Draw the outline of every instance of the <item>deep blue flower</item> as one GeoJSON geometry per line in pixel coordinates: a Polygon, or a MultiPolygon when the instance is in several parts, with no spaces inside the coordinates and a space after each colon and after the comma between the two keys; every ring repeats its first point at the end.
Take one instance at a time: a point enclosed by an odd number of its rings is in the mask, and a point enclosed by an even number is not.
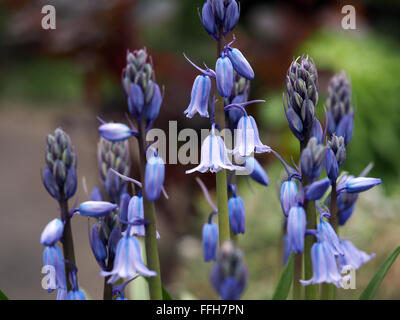
{"type": "Polygon", "coordinates": [[[203,4],[202,11],[202,16],[201,21],[204,27],[209,34],[215,38],[217,38],[217,27],[216,25],[211,3],[207,1],[203,4]]]}
{"type": "Polygon", "coordinates": [[[336,129],[336,135],[344,137],[345,144],[347,145],[351,140],[353,132],[354,119],[352,114],[346,114],[340,121],[336,129]]]}
{"type": "Polygon", "coordinates": [[[85,216],[99,218],[107,215],[111,212],[117,209],[117,205],[109,202],[103,201],[88,201],[81,203],[78,208],[77,211],[79,211],[80,215],[85,216]]]}
{"type": "Polygon", "coordinates": [[[231,94],[233,86],[233,68],[232,64],[230,60],[227,56],[223,55],[219,57],[216,63],[216,79],[217,89],[219,93],[221,96],[226,98],[231,96],[231,94]]]}
{"type": "Polygon", "coordinates": [[[314,243],[311,249],[311,257],[313,269],[313,277],[308,280],[300,280],[302,285],[306,285],[324,283],[331,283],[340,288],[341,286],[341,281],[342,277],[339,272],[337,266],[336,260],[331,248],[329,244],[325,241],[314,243]]]}
{"type": "Polygon", "coordinates": [[[243,235],[245,232],[245,210],[244,203],[241,197],[237,196],[234,196],[229,199],[228,204],[228,209],[230,225],[231,229],[234,234],[242,233],[243,235]]]}
{"type": "Polygon", "coordinates": [[[225,16],[225,11],[224,0],[211,0],[212,7],[214,14],[215,17],[220,26],[223,21],[225,16]]]}
{"type": "Polygon", "coordinates": [[[128,208],[131,198],[128,193],[124,192],[121,196],[120,199],[120,203],[119,216],[121,220],[126,221],[128,220],[128,208]]]}
{"type": "Polygon", "coordinates": [[[252,80],[254,77],[254,72],[250,64],[239,50],[235,48],[229,48],[231,47],[227,48],[227,55],[230,60],[232,63],[233,67],[239,75],[243,76],[247,79],[252,80]]]}
{"type": "Polygon", "coordinates": [[[107,251],[105,246],[103,242],[100,237],[99,230],[97,224],[93,224],[92,231],[89,235],[89,240],[92,251],[97,261],[102,269],[105,270],[106,268],[105,261],[107,257],[107,251]]]}
{"type": "Polygon", "coordinates": [[[91,195],[90,200],[95,201],[102,201],[103,199],[101,191],[99,188],[95,187],[96,188],[93,188],[91,195]]]}
{"type": "Polygon", "coordinates": [[[222,169],[233,170],[243,170],[243,167],[236,166],[232,164],[228,157],[228,153],[223,139],[215,134],[215,128],[213,124],[212,128],[211,135],[207,136],[203,142],[201,149],[201,160],[199,165],[191,170],[187,170],[185,174],[189,174],[198,171],[202,173],[206,172],[209,170],[215,173],[222,169]]]}
{"type": "Polygon", "coordinates": [[[51,196],[57,200],[60,201],[61,199],[60,191],[57,183],[50,168],[46,167],[43,173],[43,183],[46,189],[51,196]]]}
{"type": "Polygon", "coordinates": [[[209,117],[208,108],[208,103],[211,87],[211,81],[209,76],[203,74],[196,77],[192,89],[191,94],[191,98],[190,103],[188,107],[184,112],[188,118],[192,118],[196,113],[203,117],[209,117]]]}
{"type": "Polygon", "coordinates": [[[284,107],[285,113],[289,127],[293,133],[300,141],[304,141],[303,127],[303,123],[301,119],[298,114],[297,114],[293,108],[287,108],[285,104],[284,107]]]}
{"type": "Polygon", "coordinates": [[[340,225],[344,225],[351,216],[354,211],[358,197],[358,193],[340,193],[337,198],[337,207],[338,211],[339,223],[340,225]]]}
{"type": "Polygon", "coordinates": [[[133,135],[133,131],[126,125],[121,123],[105,123],[99,126],[99,133],[102,137],[108,141],[113,142],[123,141],[129,138],[133,135]]]}
{"type": "Polygon", "coordinates": [[[323,142],[324,133],[322,128],[321,124],[317,118],[314,118],[313,127],[312,125],[311,132],[311,137],[315,137],[317,140],[318,144],[322,144],[323,142]]]}
{"type": "Polygon", "coordinates": [[[145,117],[147,121],[152,121],[156,119],[159,113],[162,102],[162,97],[160,89],[158,85],[154,83],[154,89],[152,97],[149,104],[146,107],[145,113],[145,117]]]}
{"type": "Polygon", "coordinates": [[[52,246],[58,241],[62,238],[64,228],[64,224],[61,220],[61,219],[56,218],[49,222],[44,229],[41,235],[40,242],[43,245],[48,246],[52,246]]]}
{"type": "Polygon", "coordinates": [[[57,296],[56,300],[67,300],[67,288],[59,288],[57,291],[57,296]]]}
{"type": "Polygon", "coordinates": [[[128,105],[130,113],[137,118],[140,118],[144,105],[144,97],[142,89],[138,84],[133,83],[130,87],[128,95],[128,105]]]}
{"type": "Polygon", "coordinates": [[[165,165],[163,159],[157,155],[154,155],[147,161],[145,171],[145,179],[144,183],[146,196],[148,200],[152,201],[156,201],[159,197],[162,190],[163,185],[165,176],[165,165]]]}
{"type": "Polygon", "coordinates": [[[77,178],[76,171],[74,167],[70,167],[67,172],[66,181],[65,179],[64,188],[64,193],[65,197],[67,200],[74,196],[75,193],[77,189],[77,178]]]}
{"type": "Polygon", "coordinates": [[[338,191],[340,192],[355,193],[359,193],[370,189],[376,185],[381,184],[382,180],[379,178],[361,177],[357,177],[355,178],[351,178],[347,179],[345,183],[339,183],[338,187],[338,191]]]}
{"type": "Polygon", "coordinates": [[[307,186],[305,194],[306,199],[309,200],[313,201],[318,200],[323,196],[330,186],[330,181],[327,177],[323,179],[318,181],[313,182],[311,185],[307,186]]]}
{"type": "Polygon", "coordinates": [[[268,146],[263,144],[260,139],[257,124],[252,116],[245,115],[240,118],[238,123],[236,133],[237,133],[236,138],[235,147],[233,153],[239,157],[246,157],[250,156],[254,152],[259,153],[270,152],[271,148],[268,146]]]}
{"type": "Polygon", "coordinates": [[[204,257],[204,262],[208,262],[212,260],[216,261],[216,256],[218,244],[218,228],[216,224],[214,223],[209,223],[211,222],[204,224],[202,232],[202,242],[204,257]]]}
{"type": "Polygon", "coordinates": [[[330,245],[333,253],[335,256],[342,255],[343,253],[340,243],[339,239],[335,231],[329,222],[325,221],[321,218],[321,220],[318,226],[318,230],[320,237],[330,245]]]}
{"type": "Polygon", "coordinates": [[[43,256],[43,266],[53,266],[55,273],[55,288],[49,288],[47,292],[51,292],[57,288],[66,288],[65,270],[62,252],[58,246],[48,246],[44,249],[43,256]]]}
{"type": "Polygon", "coordinates": [[[306,148],[304,148],[301,154],[300,159],[301,170],[302,174],[306,175],[310,182],[314,181],[321,173],[323,166],[324,155],[325,149],[322,144],[318,144],[316,137],[312,137],[309,141],[306,148]]]}
{"type": "Polygon", "coordinates": [[[225,19],[224,17],[223,31],[224,35],[226,35],[232,31],[235,27],[238,22],[240,13],[239,12],[239,8],[237,3],[235,0],[231,0],[227,7],[226,8],[225,19]]]}
{"type": "Polygon", "coordinates": [[[269,186],[269,179],[267,174],[259,162],[253,157],[247,157],[245,161],[245,165],[246,169],[250,174],[251,178],[257,182],[265,186],[269,186]]]}
{"type": "Polygon", "coordinates": [[[296,202],[297,192],[298,194],[297,186],[295,182],[291,180],[282,183],[280,195],[280,199],[282,210],[285,216],[287,217],[291,208],[296,205],[297,200],[296,202]]]}
{"type": "Polygon", "coordinates": [[[101,276],[111,276],[107,283],[113,283],[120,278],[131,278],[135,277],[137,273],[145,277],[149,277],[156,276],[157,273],[148,269],[143,263],[141,256],[141,253],[139,241],[134,237],[129,236],[128,233],[120,239],[118,243],[114,261],[114,265],[113,270],[109,272],[101,271],[101,276]]]}
{"type": "Polygon", "coordinates": [[[290,246],[293,252],[298,253],[303,252],[304,244],[304,240],[306,228],[306,216],[305,212],[303,208],[299,206],[295,206],[290,209],[288,216],[287,227],[287,233],[289,238],[290,246]]]}
{"type": "MultiPolygon", "coordinates": [[[[227,111],[228,113],[230,123],[232,127],[236,128],[237,126],[237,124],[242,115],[242,111],[238,109],[234,108],[236,109],[231,109],[227,111]]],[[[245,95],[244,94],[240,94],[238,95],[237,95],[232,99],[231,104],[241,104],[247,101],[247,99],[245,95]]]]}
{"type": "Polygon", "coordinates": [[[341,239],[340,242],[341,248],[343,252],[343,255],[338,257],[338,260],[340,267],[345,267],[343,266],[349,265],[356,270],[358,269],[364,264],[370,260],[375,257],[375,254],[371,254],[369,255],[355,247],[353,243],[350,241],[345,239],[341,239]]]}
{"type": "MultiPolygon", "coordinates": [[[[133,222],[136,220],[140,219],[144,219],[143,197],[139,194],[138,196],[134,196],[130,199],[127,211],[127,217],[128,222],[133,222]]],[[[131,226],[130,227],[130,235],[133,236],[133,235],[140,236],[145,236],[145,226],[143,225],[133,225],[131,226]]]]}
{"type": "Polygon", "coordinates": [[[86,298],[85,293],[81,290],[70,290],[67,295],[67,300],[86,300],[86,298]]]}
{"type": "Polygon", "coordinates": [[[337,178],[339,173],[339,166],[335,155],[332,149],[328,147],[325,153],[325,168],[327,175],[332,183],[336,183],[337,178]]]}

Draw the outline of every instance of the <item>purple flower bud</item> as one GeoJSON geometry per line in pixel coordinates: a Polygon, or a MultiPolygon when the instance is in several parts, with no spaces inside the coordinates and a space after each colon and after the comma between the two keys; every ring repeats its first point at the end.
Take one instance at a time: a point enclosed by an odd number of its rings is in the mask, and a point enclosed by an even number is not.
{"type": "Polygon", "coordinates": [[[74,167],[70,167],[68,170],[66,180],[64,186],[64,194],[67,200],[74,196],[75,193],[77,188],[77,180],[76,171],[74,167]]]}
{"type": "Polygon", "coordinates": [[[130,87],[128,97],[128,105],[130,113],[137,118],[139,118],[143,110],[144,102],[144,95],[141,87],[137,84],[133,83],[130,87]]]}
{"type": "Polygon", "coordinates": [[[303,128],[303,124],[301,119],[296,112],[295,112],[293,108],[285,108],[285,113],[289,127],[293,133],[300,141],[304,141],[303,128]]]}
{"type": "Polygon", "coordinates": [[[339,288],[341,287],[341,281],[342,277],[339,272],[337,266],[336,260],[334,255],[330,246],[326,241],[322,241],[314,244],[311,249],[311,257],[313,269],[313,277],[309,280],[305,281],[300,279],[301,284],[305,286],[306,285],[324,283],[332,283],[339,288]]]}
{"type": "Polygon", "coordinates": [[[66,178],[66,167],[64,163],[60,160],[56,160],[54,163],[53,170],[53,175],[59,187],[62,188],[65,182],[66,178]]]}
{"type": "Polygon", "coordinates": [[[344,137],[345,141],[345,145],[347,145],[351,140],[353,132],[353,124],[354,120],[352,114],[346,114],[340,121],[336,129],[336,135],[344,137]]]}
{"type": "Polygon", "coordinates": [[[209,76],[204,75],[200,75],[196,77],[193,85],[191,93],[191,99],[190,103],[188,107],[184,112],[188,118],[192,118],[196,113],[203,117],[209,117],[208,110],[208,103],[211,87],[211,81],[209,76]]]}
{"type": "Polygon", "coordinates": [[[323,142],[323,130],[321,124],[317,118],[314,118],[313,125],[311,131],[311,137],[315,137],[317,140],[318,144],[322,144],[323,142]]]}
{"type": "MultiPolygon", "coordinates": [[[[229,120],[232,127],[237,127],[237,124],[242,115],[242,111],[238,109],[234,108],[227,111],[229,116],[229,120]]],[[[232,99],[231,104],[240,104],[246,102],[246,98],[244,94],[239,94],[232,99]]]]}
{"type": "Polygon", "coordinates": [[[234,234],[242,233],[243,235],[245,232],[245,210],[244,203],[241,197],[237,196],[236,196],[229,198],[228,204],[228,208],[229,218],[231,229],[234,234]]]}
{"type": "MultiPolygon", "coordinates": [[[[138,219],[144,219],[143,197],[140,195],[138,196],[134,196],[130,199],[128,207],[127,217],[127,221],[129,222],[133,222],[138,219]]],[[[133,225],[131,226],[130,227],[130,235],[133,236],[133,235],[140,236],[145,236],[145,229],[144,225],[133,225]]]]}
{"type": "Polygon", "coordinates": [[[120,200],[120,204],[119,215],[120,219],[124,221],[128,221],[128,208],[131,198],[128,193],[125,192],[121,195],[120,200]]]}
{"type": "Polygon", "coordinates": [[[231,96],[232,89],[233,85],[233,67],[231,62],[228,57],[224,56],[222,56],[217,60],[216,65],[216,79],[217,87],[218,91],[221,96],[226,98],[231,96]]]}
{"type": "Polygon", "coordinates": [[[290,209],[288,216],[287,228],[287,232],[289,239],[290,245],[293,252],[298,253],[303,252],[304,244],[304,240],[306,228],[306,216],[305,212],[303,208],[299,206],[295,206],[290,209]]]}
{"type": "Polygon", "coordinates": [[[337,198],[337,203],[339,222],[340,225],[344,225],[351,216],[354,211],[358,197],[358,193],[340,193],[337,198]]]}
{"type": "Polygon", "coordinates": [[[232,63],[233,67],[239,75],[243,76],[247,79],[252,80],[254,77],[254,72],[252,68],[249,63],[243,55],[238,49],[234,48],[228,48],[227,53],[228,57],[232,63]]]}
{"type": "Polygon", "coordinates": [[[121,231],[119,227],[117,227],[112,230],[108,239],[108,243],[107,244],[109,251],[109,258],[112,262],[113,261],[116,253],[116,250],[118,243],[122,236],[121,231]]]}
{"type": "Polygon", "coordinates": [[[202,23],[207,32],[212,36],[216,38],[217,36],[217,27],[215,23],[215,20],[214,15],[212,10],[212,6],[209,1],[207,1],[203,4],[202,13],[202,23]]]}
{"type": "Polygon", "coordinates": [[[218,244],[218,228],[216,224],[212,223],[207,223],[203,226],[202,235],[202,242],[204,257],[204,262],[208,262],[212,260],[216,261],[216,256],[218,244]]]}
{"type": "Polygon", "coordinates": [[[219,23],[220,24],[224,21],[225,11],[224,0],[211,0],[212,7],[215,17],[219,23]]]}
{"type": "Polygon", "coordinates": [[[251,178],[257,182],[265,186],[269,186],[269,179],[267,174],[259,162],[253,157],[247,157],[245,161],[245,166],[246,168],[250,173],[251,178]]]}
{"type": "Polygon", "coordinates": [[[147,162],[145,170],[145,191],[147,199],[151,201],[156,201],[159,197],[163,186],[165,175],[165,166],[164,162],[162,158],[158,156],[152,156],[147,162]]]}
{"type": "Polygon", "coordinates": [[[365,191],[370,189],[376,185],[381,184],[382,180],[379,178],[359,177],[355,177],[357,178],[348,179],[345,184],[344,189],[347,193],[357,193],[365,191]]]}
{"type": "Polygon", "coordinates": [[[97,218],[102,217],[107,215],[111,212],[117,209],[117,205],[109,202],[103,201],[87,201],[80,204],[78,210],[82,216],[94,217],[97,218]]]}
{"type": "Polygon", "coordinates": [[[127,125],[120,123],[105,123],[100,126],[98,130],[99,130],[100,136],[107,140],[111,142],[117,142],[125,140],[131,137],[132,135],[132,131],[127,125]]]}
{"type": "Polygon", "coordinates": [[[312,201],[319,200],[324,194],[328,189],[330,185],[330,181],[327,177],[323,179],[318,181],[313,182],[312,184],[307,187],[305,195],[306,199],[312,201]]]}
{"type": "Polygon", "coordinates": [[[58,241],[62,238],[64,227],[64,225],[61,219],[54,219],[47,224],[43,231],[41,235],[40,243],[43,245],[48,246],[52,246],[58,241]]]}
{"type": "Polygon", "coordinates": [[[334,255],[338,256],[339,255],[343,255],[343,252],[340,245],[339,239],[335,231],[332,227],[330,223],[321,219],[321,221],[319,225],[318,226],[318,231],[321,236],[321,238],[329,244],[334,255]]]}
{"type": "Polygon", "coordinates": [[[227,7],[226,10],[224,21],[223,30],[224,35],[226,35],[232,31],[235,27],[238,22],[239,18],[239,10],[237,2],[234,0],[232,0],[227,7]]]}
{"type": "Polygon", "coordinates": [[[152,121],[156,119],[159,113],[162,101],[162,97],[160,89],[158,85],[154,83],[154,92],[152,98],[150,102],[146,107],[145,116],[147,121],[152,121]]]}
{"type": "Polygon", "coordinates": [[[302,152],[300,158],[300,162],[302,173],[307,176],[310,181],[314,181],[321,174],[322,168],[322,162],[324,159],[324,155],[325,149],[322,144],[318,144],[316,137],[312,137],[309,141],[306,148],[302,152]]]}
{"type": "Polygon", "coordinates": [[[335,183],[339,173],[339,167],[337,162],[336,157],[332,149],[328,148],[326,151],[325,156],[325,168],[327,175],[332,183],[335,183]]]}
{"type": "Polygon", "coordinates": [[[102,201],[103,199],[102,194],[99,188],[95,187],[97,188],[93,188],[90,199],[93,201],[102,201]]]}
{"type": "Polygon", "coordinates": [[[43,174],[43,183],[46,189],[51,196],[57,200],[60,201],[61,199],[60,191],[52,172],[48,167],[46,167],[43,174]]]}
{"type": "Polygon", "coordinates": [[[107,253],[106,248],[100,237],[99,232],[99,231],[97,224],[93,225],[91,234],[89,234],[89,240],[92,251],[97,261],[102,269],[105,270],[106,268],[105,261],[107,257],[107,253]]]}
{"type": "Polygon", "coordinates": [[[296,205],[297,200],[296,202],[297,192],[298,194],[297,186],[295,182],[291,180],[283,182],[283,183],[281,187],[280,198],[282,210],[285,216],[287,217],[291,208],[296,205]]]}

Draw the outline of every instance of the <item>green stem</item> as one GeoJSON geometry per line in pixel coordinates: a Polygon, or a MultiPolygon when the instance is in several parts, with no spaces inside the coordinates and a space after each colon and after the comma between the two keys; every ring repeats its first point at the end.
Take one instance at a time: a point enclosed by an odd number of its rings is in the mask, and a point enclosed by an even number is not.
{"type": "Polygon", "coordinates": [[[300,300],[302,297],[302,286],[300,282],[300,281],[302,274],[302,255],[301,253],[298,253],[294,254],[294,264],[293,277],[294,280],[293,285],[293,299],[296,300],[300,300]]]}
{"type": "Polygon", "coordinates": [[[73,271],[73,266],[69,263],[67,261],[71,262],[74,265],[76,265],[74,250],[74,246],[73,242],[71,224],[71,219],[69,215],[68,203],[63,194],[61,200],[59,203],[62,217],[65,222],[62,240],[61,241],[62,243],[65,262],[64,261],[66,277],[67,290],[69,291],[72,289],[68,277],[69,273],[73,271]]]}
{"type": "MultiPolygon", "coordinates": [[[[162,290],[160,268],[158,249],[158,245],[156,237],[156,219],[154,202],[147,200],[144,187],[142,190],[144,209],[144,219],[148,221],[148,225],[146,226],[145,239],[145,244],[148,269],[155,271],[158,275],[148,278],[150,298],[152,300],[162,300],[162,290]]],[[[146,160],[145,122],[143,121],[138,122],[139,132],[140,165],[141,177],[142,183],[144,183],[146,160]]]]}
{"type": "MultiPolygon", "coordinates": [[[[224,242],[230,239],[230,230],[228,210],[227,180],[226,170],[221,170],[216,173],[216,181],[217,201],[218,215],[219,237],[220,246],[224,242]]],[[[225,127],[225,118],[224,103],[224,99],[219,95],[218,90],[215,89],[216,99],[218,100],[216,104],[215,109],[216,122],[221,130],[225,127]]],[[[222,33],[220,29],[219,34],[219,39],[217,42],[217,59],[220,55],[224,44],[224,38],[222,33]]]]}

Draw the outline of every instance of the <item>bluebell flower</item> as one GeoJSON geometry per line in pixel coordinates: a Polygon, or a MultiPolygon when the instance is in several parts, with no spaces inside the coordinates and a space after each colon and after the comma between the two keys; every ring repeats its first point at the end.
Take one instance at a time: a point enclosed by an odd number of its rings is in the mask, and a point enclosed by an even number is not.
{"type": "Polygon", "coordinates": [[[154,88],[152,97],[150,101],[146,106],[145,111],[145,117],[147,121],[152,121],[156,119],[159,113],[162,102],[162,97],[160,89],[158,85],[154,83],[154,88]]]}
{"type": "Polygon", "coordinates": [[[358,193],[340,193],[337,198],[337,212],[339,220],[339,225],[344,225],[351,216],[354,211],[358,197],[358,193]]]}
{"type": "Polygon", "coordinates": [[[288,216],[287,225],[287,232],[289,239],[291,248],[293,252],[298,253],[303,252],[304,244],[304,240],[306,229],[306,214],[303,208],[299,206],[295,206],[290,209],[288,216]]]}
{"type": "Polygon", "coordinates": [[[251,178],[257,182],[265,186],[269,186],[269,179],[267,174],[259,162],[253,157],[247,157],[245,161],[245,166],[246,170],[251,173],[250,174],[251,178]]]}
{"type": "Polygon", "coordinates": [[[325,240],[320,242],[314,243],[311,249],[311,257],[313,269],[313,277],[308,280],[300,280],[301,284],[305,286],[312,284],[327,283],[331,283],[340,288],[341,286],[341,281],[342,277],[338,270],[336,261],[335,256],[332,251],[331,247],[325,240]]]}
{"type": "Polygon", "coordinates": [[[341,180],[339,184],[338,185],[338,192],[357,193],[359,193],[370,189],[376,185],[377,185],[381,184],[382,180],[379,178],[361,177],[357,177],[355,178],[350,178],[345,181],[343,184],[341,180]]]}
{"type": "Polygon", "coordinates": [[[360,268],[361,266],[375,257],[375,254],[370,254],[370,255],[362,251],[355,247],[353,243],[350,241],[345,239],[341,239],[340,242],[341,248],[344,254],[340,256],[339,255],[338,260],[340,267],[345,267],[343,266],[349,265],[356,270],[360,268]]]}
{"type": "Polygon", "coordinates": [[[44,229],[41,235],[40,242],[43,245],[48,246],[52,246],[58,241],[62,238],[63,234],[64,227],[64,223],[60,219],[56,218],[49,222],[44,229]]]}
{"type": "MultiPolygon", "coordinates": [[[[133,222],[136,220],[140,219],[144,219],[143,197],[142,197],[140,193],[138,196],[134,196],[130,199],[127,211],[127,221],[129,222],[133,222]]],[[[145,226],[143,225],[133,225],[129,227],[130,231],[130,235],[133,236],[133,235],[140,236],[145,236],[145,226]]]]}
{"type": "Polygon", "coordinates": [[[95,187],[95,189],[94,187],[91,193],[90,200],[95,201],[103,201],[103,199],[101,191],[99,188],[95,187]]]}
{"type": "Polygon", "coordinates": [[[351,140],[353,132],[354,120],[353,115],[351,114],[346,114],[340,121],[336,129],[336,135],[344,137],[345,144],[347,145],[351,140]]]}
{"type": "Polygon", "coordinates": [[[92,251],[97,261],[102,269],[105,270],[106,268],[105,260],[107,259],[107,251],[105,246],[103,242],[100,237],[99,230],[98,226],[95,223],[92,228],[92,232],[90,233],[89,231],[89,240],[92,251]]]}
{"type": "Polygon", "coordinates": [[[231,197],[228,202],[228,210],[230,225],[231,229],[234,234],[242,233],[243,235],[245,232],[245,210],[244,203],[241,197],[235,195],[235,196],[231,197]]]}
{"type": "Polygon", "coordinates": [[[60,190],[56,181],[50,168],[46,167],[44,170],[43,175],[43,180],[42,180],[45,187],[49,194],[55,199],[59,201],[61,200],[60,190]]]}
{"type": "Polygon", "coordinates": [[[126,221],[128,220],[128,208],[131,198],[128,193],[125,192],[121,195],[120,200],[119,216],[121,220],[126,221]]]}
{"type": "Polygon", "coordinates": [[[204,260],[206,262],[208,262],[212,260],[216,261],[216,256],[218,244],[218,228],[216,224],[211,222],[207,222],[209,223],[204,224],[202,231],[202,244],[203,248],[204,260]]]}
{"type": "Polygon", "coordinates": [[[107,283],[113,283],[120,278],[133,278],[137,273],[145,277],[149,277],[156,276],[157,273],[148,269],[143,263],[141,256],[141,253],[139,241],[134,237],[129,236],[127,232],[127,234],[119,240],[116,251],[113,270],[109,272],[101,271],[101,276],[111,276],[107,283]]]}
{"type": "Polygon", "coordinates": [[[318,144],[316,137],[312,137],[309,141],[306,148],[304,148],[301,154],[300,159],[301,170],[302,174],[306,175],[310,182],[314,181],[321,173],[323,166],[324,155],[325,149],[322,144],[318,144]]]}
{"type": "Polygon", "coordinates": [[[51,292],[57,288],[66,288],[65,270],[64,261],[63,255],[59,247],[55,245],[56,246],[48,246],[44,249],[43,256],[43,266],[49,265],[54,267],[55,275],[55,288],[51,288],[47,291],[51,292]]]}
{"type": "Polygon", "coordinates": [[[57,296],[56,300],[67,300],[67,293],[68,293],[66,288],[59,288],[57,291],[57,296]]]}
{"type": "Polygon", "coordinates": [[[331,246],[332,252],[335,256],[342,255],[343,255],[343,251],[342,251],[339,239],[335,231],[329,222],[325,221],[321,218],[320,222],[318,226],[318,231],[321,238],[325,241],[331,246]]]}
{"type": "Polygon", "coordinates": [[[218,37],[218,28],[215,22],[214,14],[213,11],[211,3],[207,0],[203,5],[202,10],[202,14],[201,21],[204,27],[208,33],[212,36],[217,39],[218,37]]]}
{"type": "Polygon", "coordinates": [[[233,85],[234,76],[233,73],[233,67],[231,62],[229,58],[223,54],[221,57],[219,57],[216,63],[216,70],[215,68],[216,76],[216,82],[218,91],[221,96],[226,98],[231,96],[233,85]]]}
{"type": "Polygon", "coordinates": [[[284,109],[286,117],[289,127],[296,138],[302,141],[304,140],[303,127],[303,123],[300,117],[293,108],[287,108],[285,104],[284,105],[284,109]]]}
{"type": "Polygon", "coordinates": [[[74,167],[70,167],[67,171],[66,179],[64,185],[64,193],[65,197],[67,200],[74,196],[75,193],[77,189],[77,178],[76,171],[74,167]]]}
{"type": "Polygon", "coordinates": [[[282,183],[280,195],[280,199],[282,210],[285,216],[287,217],[291,208],[296,205],[297,201],[297,199],[296,201],[298,191],[297,186],[295,182],[291,180],[282,183]]]}
{"type": "Polygon", "coordinates": [[[325,155],[325,168],[327,175],[332,183],[336,183],[337,177],[338,179],[339,170],[339,166],[335,155],[332,149],[331,148],[327,148],[325,155]]]}
{"type": "Polygon", "coordinates": [[[207,136],[203,142],[201,149],[201,160],[199,165],[191,170],[187,170],[185,174],[189,174],[198,171],[202,173],[206,172],[209,170],[215,173],[222,169],[233,170],[243,170],[243,167],[233,165],[228,157],[228,152],[225,145],[223,139],[215,134],[215,128],[213,124],[212,128],[211,135],[207,136]]]}
{"type": "Polygon", "coordinates": [[[236,1],[234,0],[230,0],[230,1],[227,7],[226,6],[226,11],[224,20],[223,29],[223,34],[226,35],[232,31],[235,27],[238,22],[240,13],[238,5],[236,1]]]}
{"type": "Polygon", "coordinates": [[[244,77],[249,80],[252,80],[254,77],[254,72],[250,64],[249,63],[240,51],[236,48],[232,48],[228,47],[226,51],[228,57],[232,63],[233,67],[238,74],[244,77]]]}
{"type": "MultiPolygon", "coordinates": [[[[230,109],[232,110],[228,110],[228,114],[230,123],[232,126],[233,127],[237,128],[237,124],[242,115],[242,111],[238,109],[230,109]]],[[[244,94],[241,94],[237,95],[232,99],[231,104],[241,104],[247,101],[247,100],[244,94]]]]}
{"type": "Polygon", "coordinates": [[[99,134],[105,139],[108,141],[112,142],[116,142],[123,141],[129,138],[133,135],[133,131],[126,125],[121,123],[105,123],[101,125],[100,125],[98,131],[99,129],[99,134]]]}
{"type": "Polygon", "coordinates": [[[196,113],[203,117],[209,117],[208,108],[208,104],[211,87],[211,81],[209,76],[203,74],[196,77],[192,89],[191,94],[191,98],[190,103],[188,107],[184,112],[188,118],[192,118],[196,113]]]}
{"type": "Polygon", "coordinates": [[[229,300],[239,299],[245,288],[247,283],[247,268],[244,263],[243,255],[241,251],[233,246],[232,242],[226,242],[222,244],[217,256],[217,261],[212,270],[210,279],[213,286],[222,299],[229,300]]]}
{"type": "Polygon", "coordinates": [[[214,14],[215,17],[220,26],[223,21],[225,16],[225,11],[224,0],[211,0],[212,7],[214,14]]]}
{"type": "Polygon", "coordinates": [[[153,155],[146,163],[144,184],[146,196],[149,201],[156,201],[159,197],[163,186],[165,175],[165,165],[163,159],[157,155],[153,155]]]}
{"type": "Polygon", "coordinates": [[[85,216],[99,218],[107,215],[111,212],[117,209],[118,205],[105,201],[88,201],[81,203],[78,208],[77,211],[79,211],[80,215],[85,216]]]}
{"type": "Polygon", "coordinates": [[[313,182],[311,185],[307,186],[305,193],[305,199],[313,201],[318,200],[323,196],[330,186],[330,181],[327,177],[318,181],[313,182]]]}
{"type": "MultiPolygon", "coordinates": [[[[317,140],[318,144],[322,144],[323,143],[324,133],[321,124],[317,118],[314,118],[313,127],[312,125],[311,132],[311,137],[315,137],[317,140]]],[[[299,120],[301,121],[300,118],[299,120]]],[[[300,131],[301,133],[301,130],[300,131]]]]}
{"type": "Polygon", "coordinates": [[[86,300],[86,296],[84,292],[83,291],[78,289],[79,290],[70,290],[67,295],[67,300],[86,300]]]}
{"type": "Polygon", "coordinates": [[[142,89],[138,84],[133,83],[130,87],[128,94],[128,107],[131,114],[138,118],[141,116],[143,110],[144,104],[144,97],[142,89]]]}
{"type": "Polygon", "coordinates": [[[109,236],[108,239],[107,245],[108,249],[108,253],[109,257],[108,256],[109,261],[113,261],[115,257],[117,246],[122,236],[122,234],[120,228],[121,227],[114,227],[109,236]]]}
{"type": "Polygon", "coordinates": [[[239,157],[246,157],[250,156],[254,152],[259,153],[270,152],[271,148],[268,146],[263,144],[260,139],[258,129],[255,121],[252,116],[245,115],[240,118],[238,123],[236,133],[237,133],[236,138],[235,147],[233,153],[239,157]]]}

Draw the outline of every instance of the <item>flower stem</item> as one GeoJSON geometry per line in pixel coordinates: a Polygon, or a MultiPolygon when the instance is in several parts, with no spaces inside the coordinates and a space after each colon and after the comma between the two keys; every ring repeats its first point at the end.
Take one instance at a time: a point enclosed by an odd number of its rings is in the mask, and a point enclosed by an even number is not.
{"type": "MultiPolygon", "coordinates": [[[[226,170],[221,170],[216,173],[216,183],[217,199],[218,215],[219,237],[220,246],[224,242],[230,239],[230,229],[228,211],[227,179],[226,170]]],[[[215,111],[216,121],[221,131],[225,126],[225,121],[224,100],[219,94],[217,90],[215,90],[217,102],[216,101],[215,111]]],[[[224,44],[224,37],[221,30],[219,32],[219,38],[217,42],[217,58],[219,58],[222,49],[224,44]]]]}
{"type": "MultiPolygon", "coordinates": [[[[309,237],[305,237],[304,248],[304,276],[306,280],[312,278],[313,274],[311,255],[311,249],[316,239],[312,236],[307,236],[309,237]]],[[[304,206],[306,212],[307,228],[312,229],[316,229],[316,209],[314,201],[306,201],[305,199],[304,206]]],[[[309,285],[305,287],[305,300],[317,300],[319,293],[319,289],[317,285],[309,285]]],[[[308,186],[309,182],[306,176],[303,173],[302,178],[302,183],[303,187],[308,186]]],[[[300,143],[300,154],[307,145],[309,138],[300,143]]]]}
{"type": "Polygon", "coordinates": [[[298,300],[302,299],[302,287],[300,281],[302,274],[302,255],[301,253],[298,253],[294,254],[294,265],[293,276],[294,280],[293,285],[293,300],[298,300]]]}
{"type": "Polygon", "coordinates": [[[68,282],[68,277],[69,273],[73,271],[73,266],[69,263],[67,261],[71,262],[74,265],[76,265],[75,259],[74,248],[71,225],[71,218],[69,215],[68,202],[65,198],[64,194],[62,194],[61,201],[59,202],[62,218],[65,222],[62,240],[61,240],[63,248],[64,257],[65,263],[64,261],[66,277],[67,290],[69,291],[72,289],[69,280],[68,282]]]}
{"type": "MultiPolygon", "coordinates": [[[[144,187],[142,190],[144,209],[144,219],[148,221],[148,225],[146,226],[145,239],[145,244],[148,269],[155,271],[158,275],[148,278],[150,298],[152,300],[162,300],[162,290],[160,268],[157,239],[156,238],[156,219],[154,202],[149,201],[146,196],[144,187]]],[[[144,184],[146,161],[146,145],[145,136],[146,132],[145,127],[145,123],[143,120],[138,122],[139,132],[140,165],[141,177],[142,183],[144,184]]]]}

